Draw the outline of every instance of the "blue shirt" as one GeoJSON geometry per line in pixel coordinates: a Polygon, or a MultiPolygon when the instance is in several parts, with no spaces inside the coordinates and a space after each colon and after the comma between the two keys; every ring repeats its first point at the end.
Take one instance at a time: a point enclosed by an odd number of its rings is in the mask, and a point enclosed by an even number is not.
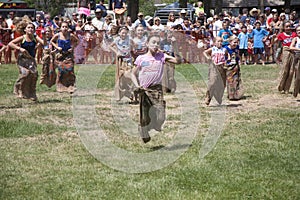
{"type": "Polygon", "coordinates": [[[248,33],[245,33],[241,32],[241,34],[240,32],[238,36],[239,42],[239,49],[248,49],[248,37],[249,39],[248,33]]]}
{"type": "Polygon", "coordinates": [[[229,44],[228,39],[230,39],[228,38],[234,34],[230,31],[232,30],[226,29],[221,29],[218,34],[218,36],[222,38],[223,39],[222,46],[230,45],[229,44]]]}
{"type": "Polygon", "coordinates": [[[263,38],[268,35],[269,35],[269,32],[264,29],[260,28],[260,30],[256,29],[253,29],[253,31],[250,35],[250,37],[253,37],[253,47],[256,48],[262,48],[264,47],[263,38]]]}
{"type": "Polygon", "coordinates": [[[115,9],[118,8],[116,9],[123,8],[123,3],[126,3],[126,0],[112,0],[112,3],[115,3],[114,6],[115,9]]]}

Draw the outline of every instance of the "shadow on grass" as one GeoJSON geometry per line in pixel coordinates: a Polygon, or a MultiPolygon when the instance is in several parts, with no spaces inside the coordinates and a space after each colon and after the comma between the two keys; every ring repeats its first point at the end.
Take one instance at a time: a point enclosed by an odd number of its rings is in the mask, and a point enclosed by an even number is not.
{"type": "Polygon", "coordinates": [[[4,106],[0,106],[0,109],[11,109],[22,108],[23,107],[22,104],[18,104],[16,105],[4,106]]]}
{"type": "Polygon", "coordinates": [[[160,145],[149,148],[154,151],[164,148],[169,151],[180,149],[187,149],[185,148],[190,147],[193,145],[191,144],[179,144],[181,145],[177,144],[179,145],[172,145],[171,147],[167,147],[163,145],[160,145]]]}
{"type": "Polygon", "coordinates": [[[65,102],[63,100],[55,99],[45,99],[43,100],[39,100],[36,102],[37,104],[52,103],[60,103],[65,102]]]}

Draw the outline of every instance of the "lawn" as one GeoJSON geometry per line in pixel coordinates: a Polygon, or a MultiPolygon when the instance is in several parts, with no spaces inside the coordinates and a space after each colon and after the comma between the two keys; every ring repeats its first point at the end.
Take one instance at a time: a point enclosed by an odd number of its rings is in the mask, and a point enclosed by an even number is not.
{"type": "Polygon", "coordinates": [[[129,104],[127,99],[117,102],[113,99],[114,66],[76,66],[78,90],[74,95],[55,92],[55,88],[48,88],[42,84],[37,86],[38,103],[16,98],[12,93],[14,83],[18,75],[16,65],[0,65],[0,116],[1,180],[0,199],[167,199],[300,199],[300,139],[299,135],[300,125],[300,99],[292,97],[292,94],[280,94],[276,89],[279,68],[275,65],[259,66],[242,66],[242,76],[246,97],[238,101],[224,100],[223,106],[216,106],[215,102],[209,107],[205,106],[204,101],[207,66],[182,64],[177,67],[178,89],[174,95],[167,94],[165,98],[167,102],[167,118],[162,132],[151,132],[152,139],[148,144],[143,144],[137,133],[138,106],[129,104]],[[130,153],[122,155],[120,149],[130,153]],[[114,148],[109,150],[109,144],[113,144],[114,148]],[[95,130],[102,130],[103,136],[95,130]]]}

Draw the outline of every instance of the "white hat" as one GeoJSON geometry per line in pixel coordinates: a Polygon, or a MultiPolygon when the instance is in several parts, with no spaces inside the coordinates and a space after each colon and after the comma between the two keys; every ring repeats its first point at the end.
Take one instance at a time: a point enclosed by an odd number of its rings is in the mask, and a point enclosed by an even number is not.
{"type": "Polygon", "coordinates": [[[277,13],[277,9],[272,9],[271,12],[273,12],[277,13]]]}
{"type": "Polygon", "coordinates": [[[207,22],[210,22],[214,20],[212,19],[214,18],[210,17],[208,19],[207,17],[207,22]]]}
{"type": "Polygon", "coordinates": [[[186,10],[184,9],[183,9],[179,12],[182,14],[186,14],[186,10]]]}
{"type": "Polygon", "coordinates": [[[251,9],[249,13],[251,13],[249,14],[253,16],[253,12],[257,12],[259,16],[260,12],[261,14],[261,10],[256,8],[252,8],[254,9],[251,9]]]}
{"type": "Polygon", "coordinates": [[[153,19],[153,17],[149,16],[145,16],[145,21],[149,22],[149,21],[153,19]]]}
{"type": "Polygon", "coordinates": [[[100,12],[101,12],[103,11],[99,8],[98,7],[95,11],[95,13],[100,12]]]}

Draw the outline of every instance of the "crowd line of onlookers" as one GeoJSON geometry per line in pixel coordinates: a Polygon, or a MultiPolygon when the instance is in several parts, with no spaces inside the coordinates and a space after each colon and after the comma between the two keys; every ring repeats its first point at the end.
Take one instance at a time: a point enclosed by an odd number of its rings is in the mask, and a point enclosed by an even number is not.
{"type": "MultiPolygon", "coordinates": [[[[249,10],[245,8],[240,15],[235,16],[230,12],[224,12],[208,17],[203,9],[196,10],[194,19],[190,19],[187,15],[187,11],[183,9],[178,13],[170,12],[168,18],[167,25],[162,25],[160,17],[145,17],[142,12],[138,13],[137,20],[133,21],[130,16],[125,16],[125,12],[118,14],[115,21],[112,15],[107,15],[103,0],[95,9],[95,16],[88,16],[83,13],[73,13],[71,18],[58,16],[52,17],[48,14],[42,16],[39,14],[32,20],[35,26],[36,35],[41,38],[45,37],[45,31],[49,29],[53,35],[60,31],[60,25],[64,20],[69,24],[70,32],[74,32],[80,41],[74,52],[76,64],[88,62],[88,55],[92,52],[95,62],[100,63],[109,63],[113,62],[113,51],[111,51],[110,44],[114,37],[118,35],[119,28],[123,26],[127,27],[132,38],[136,37],[138,27],[143,27],[143,34],[146,35],[148,30],[158,32],[162,37],[166,37],[168,31],[174,31],[183,32],[182,37],[178,38],[178,46],[179,50],[187,62],[204,62],[203,51],[213,45],[213,38],[217,36],[222,37],[224,46],[228,44],[228,40],[230,36],[235,35],[239,37],[239,46],[243,64],[251,63],[256,64],[260,58],[263,65],[266,62],[280,62],[281,59],[280,54],[282,47],[290,44],[291,38],[295,36],[294,30],[299,25],[299,19],[297,13],[293,11],[278,12],[278,10],[266,7],[263,12],[255,8],[249,10]]],[[[17,57],[18,50],[13,51],[7,46],[10,41],[22,35],[19,26],[23,19],[28,17],[15,17],[13,12],[10,12],[8,16],[0,16],[0,63],[11,63],[13,56],[17,57]]],[[[38,46],[36,57],[38,63],[40,63],[42,58],[42,47],[38,46]]],[[[122,3],[119,7],[124,7],[122,3]]]]}

